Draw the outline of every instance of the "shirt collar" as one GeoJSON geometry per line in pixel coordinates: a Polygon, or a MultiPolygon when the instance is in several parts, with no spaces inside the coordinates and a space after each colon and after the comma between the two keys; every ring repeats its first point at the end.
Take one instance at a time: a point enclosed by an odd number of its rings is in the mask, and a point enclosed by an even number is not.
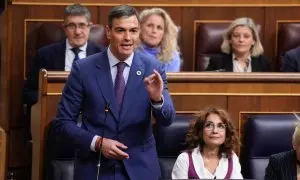
{"type": "MultiPolygon", "coordinates": [[[[67,50],[71,50],[73,48],[70,44],[67,38],[66,39],[66,48],[67,50]]],[[[80,50],[85,52],[87,47],[87,41],[83,46],[79,47],[80,50]]]]}
{"type": "MultiPolygon", "coordinates": [[[[232,58],[233,60],[237,60],[236,57],[236,56],[233,52],[232,54],[232,58]]],[[[247,62],[251,62],[251,56],[248,56],[247,60],[249,61],[247,62]]]]}
{"type": "MultiPolygon", "coordinates": [[[[110,49],[110,45],[107,50],[107,53],[109,61],[110,67],[112,67],[119,63],[120,62],[121,62],[120,60],[115,57],[112,53],[110,49]]],[[[122,61],[126,63],[126,65],[130,67],[131,66],[134,54],[134,52],[124,61],[122,61]]]]}

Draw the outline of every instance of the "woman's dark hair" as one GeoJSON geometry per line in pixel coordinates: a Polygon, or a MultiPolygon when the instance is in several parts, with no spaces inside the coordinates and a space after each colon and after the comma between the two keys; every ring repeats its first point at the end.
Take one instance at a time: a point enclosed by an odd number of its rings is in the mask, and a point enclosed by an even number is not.
{"type": "Polygon", "coordinates": [[[188,146],[188,150],[191,151],[195,148],[199,146],[202,153],[203,149],[202,147],[206,146],[203,138],[203,134],[204,126],[207,120],[207,117],[211,114],[215,114],[219,116],[226,127],[226,135],[224,143],[220,146],[219,153],[220,158],[224,152],[228,158],[232,156],[232,153],[234,149],[238,146],[238,140],[237,133],[228,114],[225,110],[212,107],[206,109],[199,114],[195,120],[193,120],[186,136],[186,142],[188,146]]]}

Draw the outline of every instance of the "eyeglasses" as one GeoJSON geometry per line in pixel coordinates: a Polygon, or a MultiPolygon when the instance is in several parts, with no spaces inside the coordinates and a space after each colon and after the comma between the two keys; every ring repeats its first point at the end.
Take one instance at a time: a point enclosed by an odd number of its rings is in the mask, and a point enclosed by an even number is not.
{"type": "Polygon", "coordinates": [[[64,26],[69,30],[73,31],[77,29],[75,28],[81,29],[79,30],[83,30],[87,29],[87,27],[91,26],[89,24],[81,23],[77,24],[73,23],[71,23],[64,26]]]}
{"type": "Polygon", "coordinates": [[[207,122],[204,126],[205,129],[211,131],[215,129],[216,127],[218,131],[225,131],[226,129],[226,124],[222,123],[218,123],[216,126],[215,124],[211,122],[207,122]]]}

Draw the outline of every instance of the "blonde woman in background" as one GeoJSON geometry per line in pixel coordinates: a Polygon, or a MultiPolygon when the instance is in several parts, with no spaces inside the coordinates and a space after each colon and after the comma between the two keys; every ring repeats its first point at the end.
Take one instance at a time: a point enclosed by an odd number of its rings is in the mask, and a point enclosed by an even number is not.
{"type": "Polygon", "coordinates": [[[178,46],[177,42],[178,34],[178,28],[170,17],[168,13],[164,10],[160,8],[153,8],[151,9],[145,9],[140,13],[141,29],[140,37],[141,41],[141,48],[144,53],[154,56],[156,59],[162,63],[164,67],[166,72],[180,72],[180,55],[178,46]]]}
{"type": "Polygon", "coordinates": [[[267,58],[263,54],[263,48],[260,39],[258,31],[258,27],[251,18],[243,17],[235,20],[230,24],[225,33],[223,37],[223,42],[221,46],[222,53],[223,54],[211,57],[210,62],[206,70],[209,71],[217,71],[240,72],[266,72],[271,71],[271,67],[267,58]]]}

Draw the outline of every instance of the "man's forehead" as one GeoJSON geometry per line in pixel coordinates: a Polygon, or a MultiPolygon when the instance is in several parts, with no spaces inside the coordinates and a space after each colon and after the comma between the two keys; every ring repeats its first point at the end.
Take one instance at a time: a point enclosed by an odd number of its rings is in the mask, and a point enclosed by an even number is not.
{"type": "Polygon", "coordinates": [[[86,23],[87,22],[87,18],[85,16],[81,15],[74,15],[76,16],[71,15],[73,16],[68,16],[66,19],[66,21],[70,23],[70,22],[75,23],[86,23]]]}
{"type": "Polygon", "coordinates": [[[112,28],[124,28],[126,29],[139,28],[139,22],[136,16],[124,16],[122,17],[113,19],[112,24],[112,28]]]}

